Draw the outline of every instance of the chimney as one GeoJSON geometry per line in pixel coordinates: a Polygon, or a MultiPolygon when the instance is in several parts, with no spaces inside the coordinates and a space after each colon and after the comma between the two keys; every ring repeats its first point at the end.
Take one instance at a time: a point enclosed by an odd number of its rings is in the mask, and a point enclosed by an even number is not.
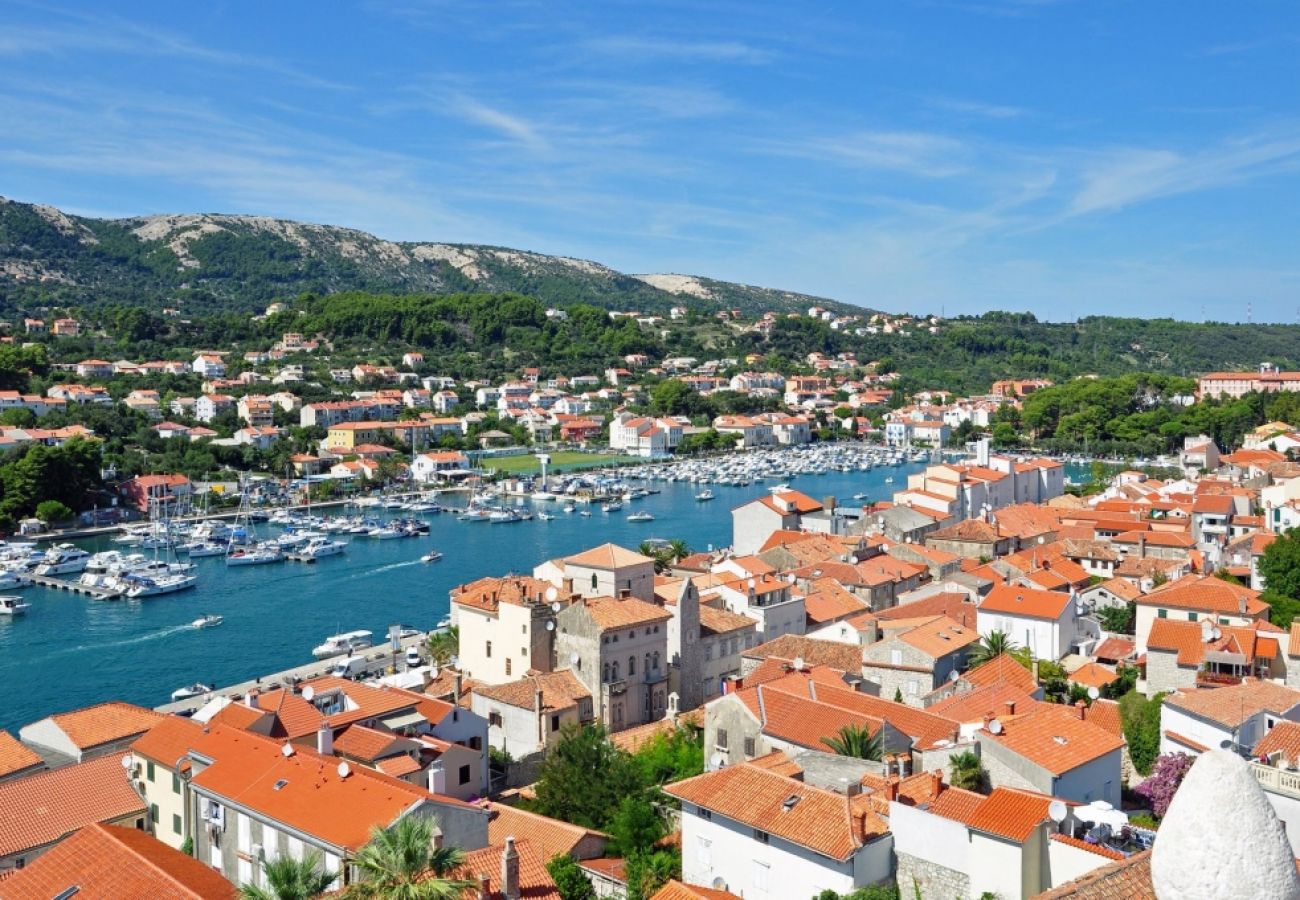
{"type": "Polygon", "coordinates": [[[1006,714],[1009,716],[1015,716],[1016,702],[1013,700],[1008,700],[1005,702],[1006,714]]]}
{"type": "Polygon", "coordinates": [[[1247,600],[1244,595],[1239,598],[1238,604],[1239,606],[1239,614],[1244,617],[1247,612],[1247,600]]]}
{"type": "Polygon", "coordinates": [[[1079,720],[1086,720],[1087,710],[1087,703],[1082,700],[1078,700],[1075,705],[1079,720]]]}
{"type": "Polygon", "coordinates": [[[455,672],[455,693],[451,702],[454,707],[458,707],[462,696],[462,675],[460,671],[455,672]]]}
{"type": "Polygon", "coordinates": [[[1144,532],[1139,532],[1138,541],[1138,558],[1146,558],[1146,537],[1144,532]]]}
{"type": "Polygon", "coordinates": [[[501,884],[503,897],[507,900],[520,900],[520,871],[519,856],[515,847],[515,839],[512,835],[505,840],[505,846],[501,859],[501,884]]]}
{"type": "Polygon", "coordinates": [[[252,689],[247,692],[245,699],[246,706],[253,709],[260,709],[260,695],[258,689],[252,689]]]}
{"type": "Polygon", "coordinates": [[[490,884],[490,877],[486,874],[480,874],[478,877],[478,900],[492,900],[492,894],[490,884]]]}
{"type": "Polygon", "coordinates": [[[886,782],[886,796],[889,801],[895,801],[898,799],[899,787],[899,782],[891,779],[886,782]]]}
{"type": "Polygon", "coordinates": [[[936,769],[931,774],[931,793],[937,797],[943,789],[943,773],[941,769],[936,769]]]}
{"type": "Polygon", "coordinates": [[[823,500],[823,506],[825,510],[832,513],[836,510],[837,498],[833,495],[826,495],[823,500]]]}
{"type": "Polygon", "coordinates": [[[912,762],[910,755],[904,753],[897,756],[898,769],[900,778],[911,776],[912,762]]]}
{"type": "Polygon", "coordinates": [[[317,733],[316,750],[322,755],[328,756],[333,755],[333,731],[331,726],[323,720],[318,727],[317,733]]]}
{"type": "Polygon", "coordinates": [[[993,716],[991,712],[989,712],[984,714],[983,719],[983,727],[987,730],[992,722],[993,716]]]}
{"type": "Polygon", "coordinates": [[[427,769],[427,777],[428,789],[432,794],[446,795],[446,781],[445,770],[440,762],[435,762],[427,769]]]}

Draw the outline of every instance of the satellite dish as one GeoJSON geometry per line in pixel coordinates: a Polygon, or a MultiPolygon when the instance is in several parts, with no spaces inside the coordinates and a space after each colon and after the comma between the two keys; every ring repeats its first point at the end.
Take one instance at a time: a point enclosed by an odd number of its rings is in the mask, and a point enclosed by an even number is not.
{"type": "Polygon", "coordinates": [[[288,741],[282,745],[281,752],[286,759],[291,757],[296,753],[293,747],[288,741]]]}
{"type": "Polygon", "coordinates": [[[580,654],[575,651],[570,654],[570,664],[576,666],[580,661],[580,654]]]}
{"type": "Polygon", "coordinates": [[[720,876],[714,878],[711,884],[712,888],[719,891],[726,891],[726,881],[720,876]]]}
{"type": "Polygon", "coordinates": [[[993,719],[988,726],[991,733],[995,735],[999,735],[1002,734],[1004,729],[1002,723],[997,719],[993,719]]]}
{"type": "Polygon", "coordinates": [[[124,769],[129,770],[134,766],[135,760],[133,756],[128,753],[121,759],[121,764],[124,769]]]}
{"type": "Polygon", "coordinates": [[[554,631],[555,627],[555,623],[552,621],[546,621],[546,631],[554,631]]]}
{"type": "Polygon", "coordinates": [[[1100,692],[1097,687],[1091,685],[1088,689],[1087,694],[1090,699],[1095,701],[1099,698],[1100,692]]]}
{"type": "Polygon", "coordinates": [[[1220,629],[1216,626],[1214,626],[1212,631],[1213,639],[1217,640],[1222,637],[1222,633],[1220,629]]]}
{"type": "Polygon", "coordinates": [[[1209,620],[1203,620],[1200,627],[1202,640],[1207,642],[1213,639],[1213,623],[1209,620]]]}
{"type": "Polygon", "coordinates": [[[346,761],[341,761],[336,770],[340,778],[344,779],[351,774],[351,769],[349,765],[346,761]]]}
{"type": "Polygon", "coordinates": [[[710,758],[710,767],[715,770],[724,767],[726,763],[726,757],[721,754],[715,752],[710,758]]]}
{"type": "Polygon", "coordinates": [[[747,585],[751,590],[756,586],[756,582],[754,578],[750,577],[747,581],[747,585]]]}
{"type": "Polygon", "coordinates": [[[558,591],[555,586],[551,586],[546,589],[545,594],[546,600],[553,603],[558,599],[558,591]]]}
{"type": "Polygon", "coordinates": [[[310,685],[308,685],[303,687],[301,694],[302,698],[308,702],[311,702],[314,698],[315,693],[314,688],[310,685]]]}
{"type": "Polygon", "coordinates": [[[961,676],[958,670],[954,669],[949,674],[947,678],[950,683],[955,683],[961,676]]]}
{"type": "Polygon", "coordinates": [[[551,604],[551,610],[557,614],[562,608],[562,604],[557,601],[552,603],[551,604]]]}
{"type": "Polygon", "coordinates": [[[792,662],[793,668],[799,671],[803,670],[805,666],[805,662],[804,658],[800,656],[801,657],[795,657],[792,662]]]}
{"type": "Polygon", "coordinates": [[[1066,804],[1059,800],[1054,800],[1049,803],[1048,810],[1049,817],[1059,825],[1065,818],[1068,811],[1066,804]]]}

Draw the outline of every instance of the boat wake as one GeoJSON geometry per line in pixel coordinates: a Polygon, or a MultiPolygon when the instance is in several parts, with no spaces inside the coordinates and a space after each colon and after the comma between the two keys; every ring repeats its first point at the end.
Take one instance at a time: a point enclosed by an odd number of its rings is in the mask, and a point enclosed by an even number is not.
{"type": "Polygon", "coordinates": [[[151,641],[194,630],[188,622],[187,624],[171,626],[130,638],[93,644],[84,644],[57,650],[49,654],[51,657],[90,650],[97,650],[132,645],[151,641]]]}
{"type": "Polygon", "coordinates": [[[421,561],[415,560],[393,563],[372,569],[367,569],[366,571],[350,577],[350,578],[363,577],[368,575],[377,574],[401,568],[412,566],[419,565],[421,561]]]}

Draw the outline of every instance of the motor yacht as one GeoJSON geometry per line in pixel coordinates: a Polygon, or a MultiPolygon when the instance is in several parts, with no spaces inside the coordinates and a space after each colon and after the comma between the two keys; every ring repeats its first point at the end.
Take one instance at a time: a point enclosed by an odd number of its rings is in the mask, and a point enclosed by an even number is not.
{"type": "Polygon", "coordinates": [[[366,630],[359,630],[334,635],[326,638],[324,642],[313,649],[313,656],[318,659],[325,659],[348,654],[358,650],[366,649],[373,645],[373,632],[366,630]]]}

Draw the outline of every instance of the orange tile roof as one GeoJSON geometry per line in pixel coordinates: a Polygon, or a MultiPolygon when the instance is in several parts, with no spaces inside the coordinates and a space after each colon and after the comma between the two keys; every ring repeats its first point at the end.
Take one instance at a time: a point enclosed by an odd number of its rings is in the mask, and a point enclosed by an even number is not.
{"type": "Polygon", "coordinates": [[[978,632],[972,628],[965,627],[946,617],[941,616],[897,634],[898,639],[931,657],[937,659],[964,648],[981,640],[978,632]]]}
{"type": "Polygon", "coordinates": [[[968,595],[958,592],[942,592],[918,600],[910,601],[876,613],[883,626],[890,620],[904,618],[918,618],[928,616],[945,616],[968,628],[975,628],[977,606],[968,595]]]}
{"type": "Polygon", "coordinates": [[[685,884],[676,880],[670,880],[653,895],[649,900],[742,900],[739,896],[728,891],[685,884]]]}
{"type": "Polygon", "coordinates": [[[1280,651],[1276,638],[1260,636],[1260,628],[1241,626],[1213,626],[1219,636],[1205,641],[1202,623],[1158,618],[1153,621],[1148,640],[1148,651],[1176,651],[1178,665],[1198,667],[1205,659],[1206,652],[1219,651],[1242,654],[1249,663],[1258,658],[1275,659],[1280,651]]]}
{"type": "Polygon", "coordinates": [[[1136,601],[1140,605],[1239,615],[1244,615],[1254,617],[1266,613],[1270,606],[1259,599],[1260,592],[1210,576],[1188,575],[1159,587],[1136,601]]]}
{"type": "Polygon", "coordinates": [[[261,722],[264,716],[269,715],[269,713],[260,709],[254,709],[241,702],[232,702],[225,705],[209,719],[210,723],[227,725],[233,727],[249,730],[254,724],[261,722]]]}
{"type": "Polygon", "coordinates": [[[1062,616],[1073,601],[1068,593],[1053,591],[1047,591],[1012,585],[1001,585],[993,588],[980,605],[980,611],[1039,619],[1057,620],[1062,616]]]}
{"type": "Polygon", "coordinates": [[[1118,737],[1122,737],[1123,733],[1122,721],[1118,701],[1099,698],[1093,701],[1087,712],[1087,720],[1118,737]]]}
{"type": "Polygon", "coordinates": [[[1150,872],[1150,850],[1144,850],[1123,860],[1115,861],[1038,895],[1034,900],[1143,900],[1154,896],[1150,872]]]}
{"type": "Polygon", "coordinates": [[[1235,727],[1263,710],[1281,716],[1300,705],[1300,691],[1276,683],[1246,678],[1240,684],[1206,689],[1182,689],[1167,695],[1164,702],[1175,708],[1227,727],[1235,727]]]}
{"type": "Polygon", "coordinates": [[[454,588],[451,593],[451,601],[459,605],[471,607],[494,614],[501,603],[523,606],[532,603],[545,602],[546,592],[553,587],[549,582],[526,576],[507,576],[503,577],[486,577],[454,588]]]}
{"type": "Polygon", "coordinates": [[[1282,719],[1257,743],[1252,754],[1256,758],[1263,758],[1277,752],[1289,763],[1294,766],[1300,758],[1300,723],[1282,719]]]}
{"type": "Polygon", "coordinates": [[[777,750],[747,761],[747,764],[768,770],[785,777],[801,780],[804,772],[803,768],[795,762],[783,751],[777,750]]]}
{"type": "Polygon", "coordinates": [[[993,741],[1055,775],[1061,775],[1124,746],[1124,740],[1101,727],[1080,718],[1075,708],[1042,702],[1024,714],[1000,718],[1002,733],[994,736],[987,728],[980,731],[979,739],[993,741]]]}
{"type": "Polygon", "coordinates": [[[489,811],[488,840],[491,845],[503,845],[506,837],[513,836],[518,838],[524,835],[547,860],[559,855],[569,855],[578,858],[579,845],[590,838],[602,841],[607,837],[601,832],[500,803],[485,803],[484,807],[489,811]]]}
{"type": "Polygon", "coordinates": [[[653,559],[636,552],[611,543],[607,543],[564,559],[565,563],[591,568],[609,569],[653,563],[653,559]]]}
{"type": "Polygon", "coordinates": [[[579,681],[571,670],[566,669],[555,672],[530,675],[514,681],[496,685],[479,685],[475,690],[476,694],[516,707],[530,710],[534,708],[537,690],[542,692],[541,706],[545,710],[559,710],[574,707],[581,698],[591,699],[590,691],[579,681]]]}
{"type": "Polygon", "coordinates": [[[970,828],[1023,843],[1038,826],[1049,820],[1048,807],[1054,798],[1040,793],[1003,787],[994,789],[972,813],[967,823],[970,828]]]}
{"type": "Polygon", "coordinates": [[[47,845],[86,825],[115,820],[144,811],[144,803],[125,775],[121,761],[126,754],[112,753],[87,762],[22,777],[0,784],[0,857],[47,845]]]}
{"type": "MultiPolygon", "coordinates": [[[[258,708],[272,714],[275,718],[275,723],[271,732],[272,736],[295,738],[315,733],[323,717],[316,708],[301,697],[298,693],[277,687],[269,690],[260,691],[257,698],[258,708]]],[[[222,712],[223,714],[231,707],[227,706],[222,712]]]]}
{"type": "Polygon", "coordinates": [[[827,666],[843,672],[861,672],[861,647],[834,641],[811,638],[802,635],[786,634],[744,652],[743,657],[750,659],[765,659],[771,656],[788,662],[800,657],[809,666],[827,666]]]}
{"type": "Polygon", "coordinates": [[[169,769],[174,769],[179,761],[188,754],[202,733],[202,726],[190,718],[178,716],[166,716],[133,742],[130,746],[132,753],[144,756],[169,769]]]}
{"type": "Polygon", "coordinates": [[[962,680],[976,687],[1006,682],[1015,685],[1027,694],[1035,692],[1037,688],[1032,672],[1009,654],[1003,653],[988,661],[963,673],[962,680]]]}
{"type": "Polygon", "coordinates": [[[760,720],[762,733],[807,748],[822,751],[827,749],[826,739],[835,737],[841,728],[852,725],[867,729],[872,734],[878,733],[884,724],[881,719],[810,698],[761,685],[755,688],[739,691],[738,696],[760,720]]]}
{"type": "Polygon", "coordinates": [[[765,496],[749,502],[759,502],[766,506],[773,511],[785,515],[786,511],[778,501],[792,505],[795,513],[804,514],[817,511],[823,509],[822,504],[810,497],[798,491],[790,490],[778,494],[765,496]]]}
{"type": "Polygon", "coordinates": [[[402,778],[422,769],[420,762],[410,756],[402,754],[379,760],[373,764],[380,772],[395,778],[402,778]]]}
{"type": "Polygon", "coordinates": [[[605,631],[668,621],[673,617],[664,607],[631,597],[592,597],[580,601],[590,617],[601,631],[605,631]]]}
{"type": "Polygon", "coordinates": [[[920,750],[932,748],[939,741],[957,739],[957,723],[952,719],[921,709],[853,690],[845,686],[821,683],[811,679],[804,679],[801,685],[797,676],[793,675],[764,687],[766,691],[783,691],[805,696],[820,702],[887,722],[912,739],[920,750]]]}
{"type": "Polygon", "coordinates": [[[868,841],[887,833],[887,824],[864,803],[853,804],[848,797],[808,785],[755,766],[742,764],[667,785],[664,789],[669,795],[740,823],[766,832],[836,860],[845,860],[868,841]]]}
{"type": "Polygon", "coordinates": [[[238,896],[235,886],[221,876],[219,872],[161,842],[145,831],[133,828],[90,824],[3,881],[3,893],[7,900],[48,900],[75,886],[78,896],[105,898],[152,897],[170,900],[233,900],[238,896]]]}
{"type": "Polygon", "coordinates": [[[393,733],[381,731],[356,724],[350,724],[334,736],[333,745],[335,754],[367,762],[371,762],[401,751],[400,743],[405,739],[393,733]]]}
{"type": "Polygon", "coordinates": [[[349,701],[347,709],[328,715],[325,719],[331,726],[338,727],[352,722],[389,715],[415,707],[427,698],[413,692],[382,688],[331,676],[322,676],[303,683],[298,686],[300,697],[302,690],[310,686],[318,698],[322,693],[334,690],[340,691],[349,701]]]}
{"type": "Polygon", "coordinates": [[[1142,594],[1141,588],[1124,578],[1112,578],[1102,582],[1098,586],[1123,599],[1135,602],[1142,594]]]}
{"type": "Polygon", "coordinates": [[[1119,676],[1114,670],[1094,662],[1089,662],[1068,675],[1068,681],[1073,684],[1078,684],[1088,687],[1095,687],[1099,689],[1117,680],[1119,676]]]}
{"type": "Polygon", "coordinates": [[[84,751],[106,743],[141,734],[162,718],[163,714],[124,702],[112,701],[69,712],[56,714],[50,718],[67,736],[75,746],[84,751]]]}
{"type": "Polygon", "coordinates": [[[757,624],[756,620],[738,613],[704,604],[699,607],[701,633],[725,634],[748,629],[756,629],[757,624]]]}
{"type": "Polygon", "coordinates": [[[930,804],[928,811],[943,818],[968,824],[985,800],[985,796],[975,792],[949,786],[930,804]]]}
{"type": "Polygon", "coordinates": [[[1100,660],[1123,661],[1128,659],[1135,653],[1136,645],[1133,640],[1117,637],[1109,637],[1100,643],[1093,652],[1093,656],[1100,660]]]}
{"type": "Polygon", "coordinates": [[[356,850],[368,841],[371,824],[392,822],[417,802],[435,800],[440,804],[468,805],[447,797],[437,797],[418,787],[357,765],[346,778],[340,777],[334,757],[324,757],[305,747],[296,747],[292,756],[284,757],[280,741],[222,726],[211,727],[195,751],[215,761],[193,777],[192,785],[340,848],[356,850]]]}
{"type": "Polygon", "coordinates": [[[1097,844],[1091,844],[1086,841],[1063,834],[1051,834],[1050,839],[1112,860],[1122,860],[1128,858],[1119,851],[1097,844]]]}
{"type": "Polygon", "coordinates": [[[1014,704],[1017,711],[1023,713],[1031,709],[1036,703],[1030,695],[1014,683],[1001,682],[955,693],[926,707],[928,712],[962,724],[981,722],[985,716],[998,717],[1008,714],[1008,703],[1014,704]]]}
{"type": "MultiPolygon", "coordinates": [[[[501,889],[502,855],[505,849],[503,844],[494,843],[490,846],[466,853],[462,867],[455,873],[455,877],[476,882],[476,886],[464,890],[460,895],[465,900],[504,900],[505,896],[501,889]],[[488,877],[489,896],[485,897],[480,893],[477,883],[484,874],[488,877]]],[[[515,848],[518,855],[520,897],[529,900],[561,900],[561,896],[545,865],[549,858],[534,847],[530,839],[520,839],[515,840],[515,848]]]]}
{"type": "Polygon", "coordinates": [[[7,731],[0,729],[0,777],[5,777],[24,770],[45,765],[43,758],[15,738],[7,731]]]}

